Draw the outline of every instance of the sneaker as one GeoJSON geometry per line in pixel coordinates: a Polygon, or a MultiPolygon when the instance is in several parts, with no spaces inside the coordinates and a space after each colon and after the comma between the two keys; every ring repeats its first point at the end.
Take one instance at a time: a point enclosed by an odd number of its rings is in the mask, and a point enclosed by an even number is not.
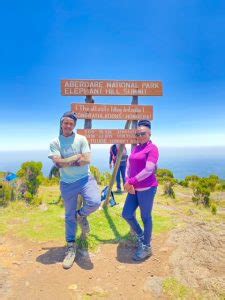
{"type": "Polygon", "coordinates": [[[138,249],[141,245],[142,244],[143,244],[144,239],[144,235],[138,236],[137,234],[136,239],[136,246],[138,249]]]}
{"type": "Polygon", "coordinates": [[[73,242],[68,242],[67,247],[66,255],[63,261],[63,264],[62,265],[64,269],[68,269],[71,268],[74,262],[76,253],[76,244],[73,242]]]}
{"type": "Polygon", "coordinates": [[[77,214],[77,221],[81,228],[82,232],[82,234],[86,235],[87,234],[90,232],[90,226],[86,216],[81,216],[78,212],[77,214]]]}
{"type": "Polygon", "coordinates": [[[137,261],[141,261],[146,259],[150,257],[151,255],[152,257],[152,250],[150,246],[147,246],[142,243],[141,243],[134,255],[133,258],[133,260],[137,261]]]}

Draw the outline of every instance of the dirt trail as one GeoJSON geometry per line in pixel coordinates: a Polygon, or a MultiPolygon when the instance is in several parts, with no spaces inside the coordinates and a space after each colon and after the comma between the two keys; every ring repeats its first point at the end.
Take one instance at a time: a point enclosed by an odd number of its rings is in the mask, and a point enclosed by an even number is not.
{"type": "Polygon", "coordinates": [[[134,263],[131,258],[135,248],[130,242],[122,242],[118,244],[105,244],[101,246],[98,252],[94,254],[79,250],[73,267],[69,270],[63,270],[61,266],[65,250],[64,245],[56,242],[40,243],[33,243],[26,240],[19,240],[8,237],[0,238],[0,299],[7,299],[82,299],[97,299],[101,298],[112,299],[171,299],[163,293],[163,280],[169,277],[175,278],[190,289],[194,289],[197,294],[203,295],[205,299],[222,299],[225,294],[225,226],[221,224],[200,222],[191,217],[182,217],[183,227],[172,230],[167,234],[162,234],[154,237],[153,244],[154,253],[153,257],[142,263],[134,263]]]}
{"type": "Polygon", "coordinates": [[[150,280],[159,277],[166,277],[169,273],[168,258],[172,250],[172,246],[163,251],[163,245],[168,237],[167,235],[161,236],[154,239],[154,249],[155,255],[150,259],[144,263],[134,263],[131,259],[132,254],[135,250],[133,246],[125,243],[102,245],[97,254],[90,254],[79,251],[73,267],[69,270],[63,270],[61,264],[65,250],[63,246],[55,243],[33,244],[26,241],[17,241],[6,238],[1,245],[1,253],[0,264],[5,271],[1,276],[1,281],[3,295],[5,299],[83,299],[86,295],[96,299],[103,297],[110,299],[134,299],[138,297],[140,299],[154,299],[154,291],[157,295],[159,287],[151,287],[150,280]]]}

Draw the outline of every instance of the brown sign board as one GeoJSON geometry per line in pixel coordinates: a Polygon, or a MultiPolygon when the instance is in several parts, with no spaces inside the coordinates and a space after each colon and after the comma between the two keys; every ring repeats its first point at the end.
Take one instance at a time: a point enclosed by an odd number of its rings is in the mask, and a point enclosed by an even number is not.
{"type": "Polygon", "coordinates": [[[139,81],[117,80],[90,80],[70,79],[66,79],[61,81],[61,94],[64,96],[163,96],[163,86],[161,81],[139,81]]]}
{"type": "Polygon", "coordinates": [[[72,103],[71,106],[71,110],[77,114],[78,119],[84,119],[115,120],[135,120],[146,119],[153,120],[153,106],[133,105],[112,105],[94,104],[88,103],[84,104],[76,103],[72,103]]]}
{"type": "Polygon", "coordinates": [[[128,130],[130,129],[78,129],[77,132],[79,134],[84,135],[91,144],[136,144],[137,140],[135,136],[136,130],[134,129],[128,130]]]}

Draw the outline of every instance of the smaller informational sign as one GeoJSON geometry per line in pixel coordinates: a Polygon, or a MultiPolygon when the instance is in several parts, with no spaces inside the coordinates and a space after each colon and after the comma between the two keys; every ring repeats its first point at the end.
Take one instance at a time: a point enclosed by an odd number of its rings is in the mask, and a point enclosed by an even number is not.
{"type": "Polygon", "coordinates": [[[84,135],[91,144],[136,144],[137,140],[135,135],[136,131],[135,129],[78,129],[77,132],[79,134],[84,135]]]}

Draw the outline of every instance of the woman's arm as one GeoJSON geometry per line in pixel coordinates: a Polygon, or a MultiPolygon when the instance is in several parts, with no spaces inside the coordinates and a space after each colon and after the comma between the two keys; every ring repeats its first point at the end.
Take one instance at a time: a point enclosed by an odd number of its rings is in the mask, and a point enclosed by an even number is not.
{"type": "Polygon", "coordinates": [[[156,168],[156,164],[150,161],[147,161],[146,164],[145,168],[134,177],[128,179],[128,183],[132,185],[133,185],[141,181],[142,181],[148,177],[153,173],[154,173],[154,172],[156,168]]]}
{"type": "Polygon", "coordinates": [[[130,166],[129,159],[128,157],[127,161],[125,174],[126,182],[129,178],[130,174],[130,166]]]}

